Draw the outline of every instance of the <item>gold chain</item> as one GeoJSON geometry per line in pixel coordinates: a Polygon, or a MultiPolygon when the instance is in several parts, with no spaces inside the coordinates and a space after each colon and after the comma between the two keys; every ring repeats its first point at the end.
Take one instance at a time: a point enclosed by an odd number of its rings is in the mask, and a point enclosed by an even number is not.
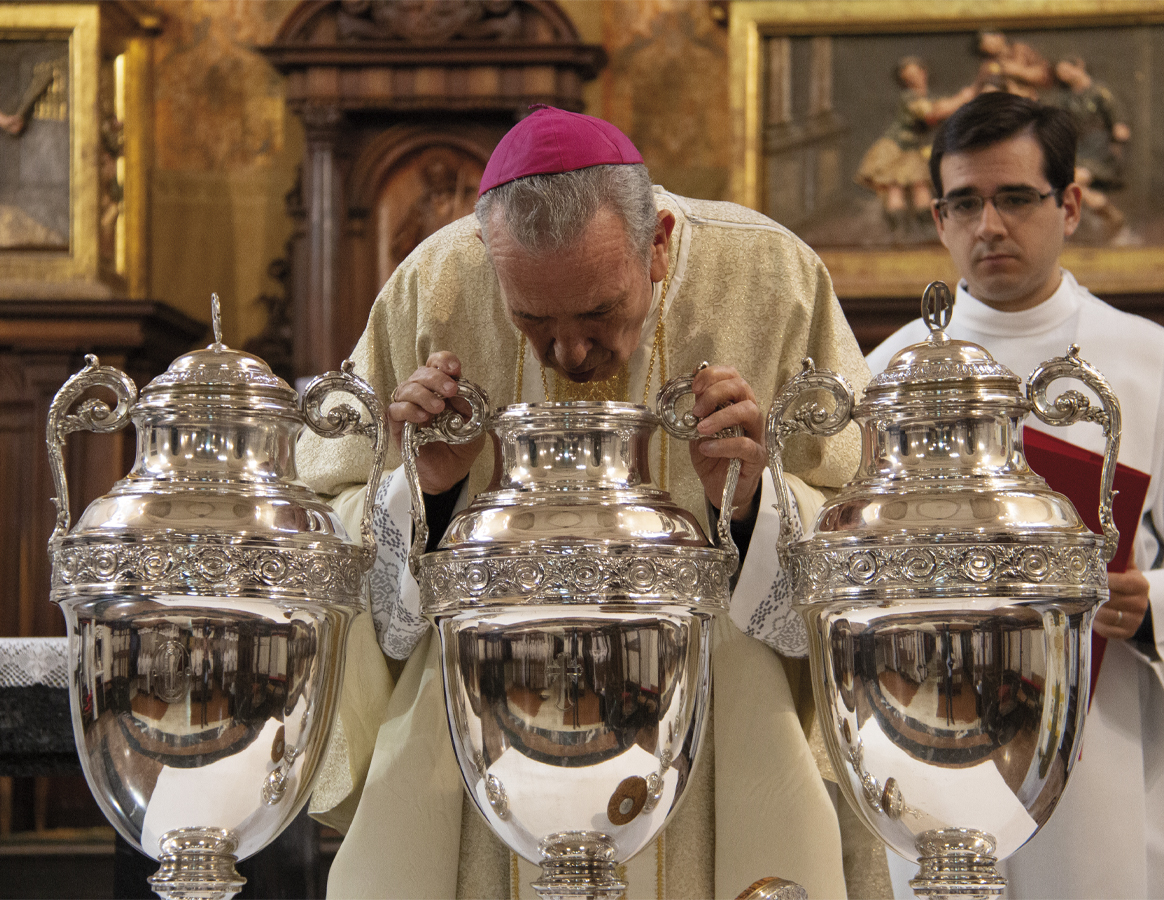
{"type": "MultiPolygon", "coordinates": [[[[624,364],[616,374],[602,382],[591,382],[580,385],[555,377],[555,390],[551,396],[545,365],[539,365],[544,397],[549,401],[606,400],[629,401],[629,364],[624,364]]],[[[643,405],[647,405],[656,359],[659,360],[661,382],[666,380],[666,366],[663,348],[665,341],[664,307],[672,273],[668,270],[662,285],[658,316],[643,392],[643,405]]],[[[521,402],[524,380],[524,359],[526,352],[526,336],[520,332],[515,384],[515,402],[521,402]]]]}
{"type": "MultiPolygon", "coordinates": [[[[657,356],[660,360],[661,381],[666,378],[663,374],[665,365],[662,350],[665,332],[664,331],[663,302],[661,299],[659,313],[653,341],[649,365],[645,380],[642,405],[647,405],[652,376],[657,356]]],[[[669,276],[664,282],[662,297],[665,299],[666,291],[669,281],[669,276]]]]}

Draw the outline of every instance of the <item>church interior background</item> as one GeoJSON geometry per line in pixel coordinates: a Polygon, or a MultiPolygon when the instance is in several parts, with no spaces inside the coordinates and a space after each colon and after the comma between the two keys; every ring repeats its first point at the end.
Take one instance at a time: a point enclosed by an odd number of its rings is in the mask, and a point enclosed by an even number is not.
{"type": "MultiPolygon", "coordinates": [[[[46,542],[54,519],[43,429],[51,397],[91,352],[145,384],[179,354],[209,342],[210,294],[221,297],[225,343],[255,352],[291,381],[337,367],[358,336],[375,293],[397,263],[430,232],[471,210],[481,172],[494,143],[531,103],[544,102],[597,115],[618,125],[640,148],[656,183],[689,197],[749,200],[763,210],[804,216],[850,180],[840,148],[848,130],[885,124],[846,121],[831,92],[842,88],[831,67],[848,46],[815,32],[761,40],[759,154],[749,159],[739,119],[746,92],[733,51],[732,16],[751,3],[698,0],[439,0],[307,0],[112,0],[100,3],[5,3],[0,10],[0,202],[0,567],[0,638],[64,635],[63,617],[49,604],[46,542]],[[46,172],[59,156],[58,181],[34,196],[14,173],[38,159],[46,172]],[[749,164],[759,173],[765,191],[740,186],[749,164]]],[[[12,720],[0,685],[0,897],[109,897],[114,895],[115,841],[71,758],[32,761],[6,751],[3,741],[28,724],[12,720]]],[[[246,896],[324,896],[328,858],[339,838],[303,818],[251,868],[246,896]]],[[[872,291],[852,257],[821,254],[838,262],[838,293],[865,350],[918,310],[914,283],[872,291]]],[[[133,458],[132,436],[76,439],[67,464],[76,514],[124,474],[133,458]]],[[[1149,279],[1119,284],[1107,300],[1164,321],[1162,288],[1149,279]]],[[[1154,164],[1164,117],[1137,94],[1127,98],[1142,125],[1142,165],[1154,164]]],[[[1150,245],[1136,259],[1155,278],[1164,268],[1150,245]]],[[[873,247],[869,265],[901,254],[900,246],[873,247]]],[[[1138,36],[1141,58],[1158,45],[1155,32],[1138,36]]]]}

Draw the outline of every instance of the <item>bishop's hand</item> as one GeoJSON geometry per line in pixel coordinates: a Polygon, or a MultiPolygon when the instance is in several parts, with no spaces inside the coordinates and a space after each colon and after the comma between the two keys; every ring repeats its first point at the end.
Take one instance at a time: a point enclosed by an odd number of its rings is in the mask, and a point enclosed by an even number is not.
{"type": "Polygon", "coordinates": [[[700,421],[697,430],[706,437],[692,442],[689,448],[693,466],[704,487],[706,496],[717,509],[721,504],[730,460],[737,457],[742,461],[734,503],[733,519],[744,519],[753,512],[758,501],[758,487],[768,459],[764,447],[764,418],[751,387],[734,368],[725,366],[709,366],[696,373],[692,386],[696,401],[691,411],[700,421]],[[709,436],[736,425],[741,426],[743,433],[741,437],[713,439],[709,436]]]}
{"type": "MultiPolygon", "coordinates": [[[[431,424],[434,418],[450,406],[466,416],[472,415],[468,404],[457,396],[457,381],[461,374],[461,365],[457,355],[447,351],[439,351],[430,355],[425,364],[395,388],[388,409],[388,418],[392,440],[399,450],[405,421],[421,426],[431,424]]],[[[417,471],[422,491],[426,494],[435,495],[449,490],[465,478],[484,444],[485,435],[465,444],[427,443],[420,447],[417,456],[417,471]]]]}

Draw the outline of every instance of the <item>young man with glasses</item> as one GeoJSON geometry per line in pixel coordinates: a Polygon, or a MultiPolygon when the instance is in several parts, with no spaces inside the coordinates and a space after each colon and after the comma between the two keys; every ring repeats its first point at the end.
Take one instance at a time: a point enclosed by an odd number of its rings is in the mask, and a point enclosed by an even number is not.
{"type": "MultiPolygon", "coordinates": [[[[1134,540],[1134,563],[1126,572],[1109,574],[1110,599],[1096,614],[1094,629],[1108,640],[1086,725],[1083,751],[1053,818],[1007,862],[1008,896],[1025,898],[1164,897],[1164,572],[1164,410],[1164,327],[1102,303],[1059,266],[1060,252],[1080,221],[1081,189],[1073,180],[1076,134],[1070,114],[1015,95],[988,92],[962,107],[939,129],[929,163],[935,188],[933,212],[938,232],[961,274],[949,335],[983,345],[994,358],[1025,379],[1040,362],[1064,354],[1071,343],[1108,378],[1124,410],[1120,461],[1152,475],[1140,529],[1123,540],[1134,540]]],[[[929,329],[918,319],[892,335],[867,357],[874,374],[883,371],[894,353],[926,338],[929,329]]],[[[1090,423],[1052,429],[1035,425],[1092,452],[1104,450],[1101,429],[1090,423]]],[[[895,894],[913,896],[906,883],[916,869],[893,857],[895,894]]]]}

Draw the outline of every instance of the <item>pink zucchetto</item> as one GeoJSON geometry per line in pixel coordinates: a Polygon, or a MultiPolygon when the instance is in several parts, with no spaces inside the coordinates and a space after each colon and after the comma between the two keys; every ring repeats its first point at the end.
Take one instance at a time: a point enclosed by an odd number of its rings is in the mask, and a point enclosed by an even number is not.
{"type": "Polygon", "coordinates": [[[643,163],[643,158],[632,142],[614,125],[594,117],[550,107],[542,106],[517,124],[503,137],[491,155],[481,179],[479,196],[491,189],[517,179],[536,174],[558,174],[599,165],[643,163]]]}

